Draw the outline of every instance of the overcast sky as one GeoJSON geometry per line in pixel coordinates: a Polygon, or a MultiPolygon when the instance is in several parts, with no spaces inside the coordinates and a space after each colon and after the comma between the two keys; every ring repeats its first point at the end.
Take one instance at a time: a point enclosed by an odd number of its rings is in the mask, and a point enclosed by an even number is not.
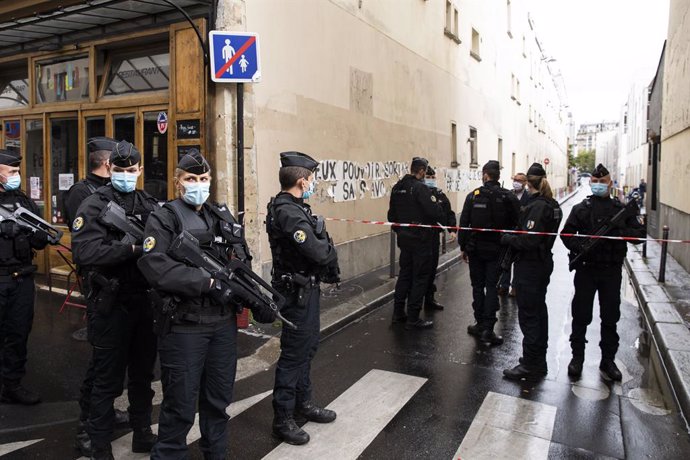
{"type": "Polygon", "coordinates": [[[649,83],[654,77],[668,28],[669,0],[527,0],[535,22],[535,29],[543,44],[547,55],[555,57],[565,80],[569,104],[577,124],[605,120],[618,120],[621,108],[625,102],[631,86],[637,81],[649,83]]]}

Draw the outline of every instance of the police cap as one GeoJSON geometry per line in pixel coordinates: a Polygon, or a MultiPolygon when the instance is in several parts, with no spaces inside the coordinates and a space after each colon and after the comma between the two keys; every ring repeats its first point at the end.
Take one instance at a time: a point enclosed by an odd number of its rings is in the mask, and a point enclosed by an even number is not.
{"type": "Polygon", "coordinates": [[[113,146],[110,158],[110,163],[120,167],[131,167],[141,162],[141,154],[135,146],[127,141],[123,140],[118,142],[113,146]]]}
{"type": "Polygon", "coordinates": [[[546,172],[541,164],[534,162],[530,167],[527,172],[528,177],[529,176],[546,176],[546,172]]]}
{"type": "Polygon", "coordinates": [[[0,164],[11,166],[18,166],[21,162],[22,158],[20,154],[16,152],[9,150],[4,149],[0,149],[0,164]]]}
{"type": "Polygon", "coordinates": [[[115,139],[107,137],[100,136],[88,139],[87,144],[88,152],[90,153],[98,151],[106,151],[111,152],[117,143],[115,139]]]}
{"type": "Polygon", "coordinates": [[[280,153],[280,157],[281,167],[288,167],[292,166],[301,167],[309,170],[313,172],[319,167],[319,163],[310,156],[300,152],[293,151],[289,151],[280,153]]]}
{"type": "Polygon", "coordinates": [[[592,177],[598,178],[602,178],[609,175],[610,173],[604,165],[600,163],[596,167],[592,172],[592,177]]]}
{"type": "Polygon", "coordinates": [[[187,152],[179,161],[178,168],[190,173],[198,175],[208,173],[211,169],[209,163],[202,155],[199,150],[195,148],[190,148],[187,152]]]}
{"type": "Polygon", "coordinates": [[[426,170],[426,175],[429,176],[435,176],[436,174],[436,173],[432,166],[428,166],[426,170]]]}
{"type": "Polygon", "coordinates": [[[418,167],[422,167],[427,168],[428,166],[428,161],[426,158],[420,157],[414,157],[412,160],[411,167],[413,168],[418,167]]]}
{"type": "Polygon", "coordinates": [[[481,172],[485,172],[500,173],[500,165],[498,161],[494,160],[489,160],[483,167],[481,172]]]}

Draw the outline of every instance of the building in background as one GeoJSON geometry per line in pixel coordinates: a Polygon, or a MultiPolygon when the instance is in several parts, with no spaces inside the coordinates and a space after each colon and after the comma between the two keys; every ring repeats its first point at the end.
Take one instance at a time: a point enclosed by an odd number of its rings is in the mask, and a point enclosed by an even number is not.
{"type": "Polygon", "coordinates": [[[596,150],[598,133],[608,132],[617,130],[619,123],[615,121],[605,121],[603,122],[581,124],[578,129],[575,140],[575,156],[581,152],[586,151],[591,151],[596,150]]]}
{"type": "MultiPolygon", "coordinates": [[[[660,158],[659,171],[659,195],[658,228],[668,224],[671,238],[690,239],[690,195],[687,190],[690,179],[690,156],[687,149],[690,144],[690,87],[688,83],[687,69],[690,65],[690,56],[687,45],[690,40],[690,3],[686,0],[671,0],[669,14],[669,26],[664,58],[661,131],[660,131],[662,155],[656,157],[660,158]]],[[[690,270],[690,244],[669,244],[669,251],[677,261],[683,265],[686,270],[690,270]]]]}
{"type": "Polygon", "coordinates": [[[656,73],[650,85],[648,136],[647,191],[645,199],[647,226],[648,233],[654,237],[662,237],[659,215],[660,206],[659,201],[661,146],[662,108],[666,43],[664,44],[656,73]]]}
{"type": "Polygon", "coordinates": [[[619,186],[623,188],[625,193],[639,185],[641,177],[647,179],[647,160],[648,155],[647,130],[649,95],[649,87],[647,82],[634,84],[631,88],[626,103],[623,107],[620,128],[619,152],[617,170],[619,186]]]}
{"type": "MultiPolygon", "coordinates": [[[[549,55],[523,0],[492,1],[436,0],[423,1],[297,0],[289,2],[262,0],[175,0],[191,17],[205,42],[208,29],[258,32],[262,64],[262,82],[244,85],[245,224],[256,265],[268,276],[271,255],[263,226],[266,203],[278,190],[278,152],[297,149],[322,160],[318,191],[311,204],[320,215],[382,221],[387,211],[389,190],[406,169],[412,156],[428,156],[457,210],[466,192],[480,183],[482,163],[497,158],[503,166],[503,180],[537,161],[544,163],[554,189],[567,186],[568,119],[566,93],[555,56],[549,55]]],[[[40,204],[45,217],[60,225],[59,204],[65,187],[85,176],[85,139],[96,134],[131,139],[144,153],[145,174],[141,185],[163,200],[174,195],[170,180],[179,155],[195,145],[214,161],[214,197],[233,206],[237,203],[236,84],[213,84],[194,28],[169,4],[141,0],[79,1],[0,2],[0,117],[3,127],[0,144],[19,149],[25,157],[23,174],[28,193],[40,204]]],[[[389,227],[331,222],[328,229],[337,242],[344,278],[367,272],[389,263],[389,227]]]]}
{"type": "Polygon", "coordinates": [[[605,165],[610,172],[612,179],[618,178],[619,174],[618,162],[619,148],[619,134],[618,130],[609,130],[607,131],[603,131],[596,134],[595,155],[595,165],[600,163],[605,165]]]}

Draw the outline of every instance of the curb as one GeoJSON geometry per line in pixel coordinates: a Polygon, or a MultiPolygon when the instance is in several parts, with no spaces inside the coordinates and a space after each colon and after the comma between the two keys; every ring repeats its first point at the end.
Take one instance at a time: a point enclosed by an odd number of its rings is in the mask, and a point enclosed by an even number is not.
{"type": "Polygon", "coordinates": [[[644,316],[647,328],[650,333],[659,356],[666,377],[669,383],[677,404],[686,422],[690,419],[690,332],[675,308],[673,300],[667,294],[663,285],[658,282],[656,276],[650,269],[637,250],[633,249],[628,251],[625,261],[625,266],[633,285],[634,290],[644,316]]]}

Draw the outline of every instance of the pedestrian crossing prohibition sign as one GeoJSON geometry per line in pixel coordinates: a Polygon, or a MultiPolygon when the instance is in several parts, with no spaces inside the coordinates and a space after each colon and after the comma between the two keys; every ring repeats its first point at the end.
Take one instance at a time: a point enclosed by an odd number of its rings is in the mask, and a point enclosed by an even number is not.
{"type": "Polygon", "coordinates": [[[257,33],[239,32],[209,31],[209,38],[211,69],[211,78],[213,82],[230,83],[256,83],[260,81],[261,75],[258,37],[257,33]]]}

